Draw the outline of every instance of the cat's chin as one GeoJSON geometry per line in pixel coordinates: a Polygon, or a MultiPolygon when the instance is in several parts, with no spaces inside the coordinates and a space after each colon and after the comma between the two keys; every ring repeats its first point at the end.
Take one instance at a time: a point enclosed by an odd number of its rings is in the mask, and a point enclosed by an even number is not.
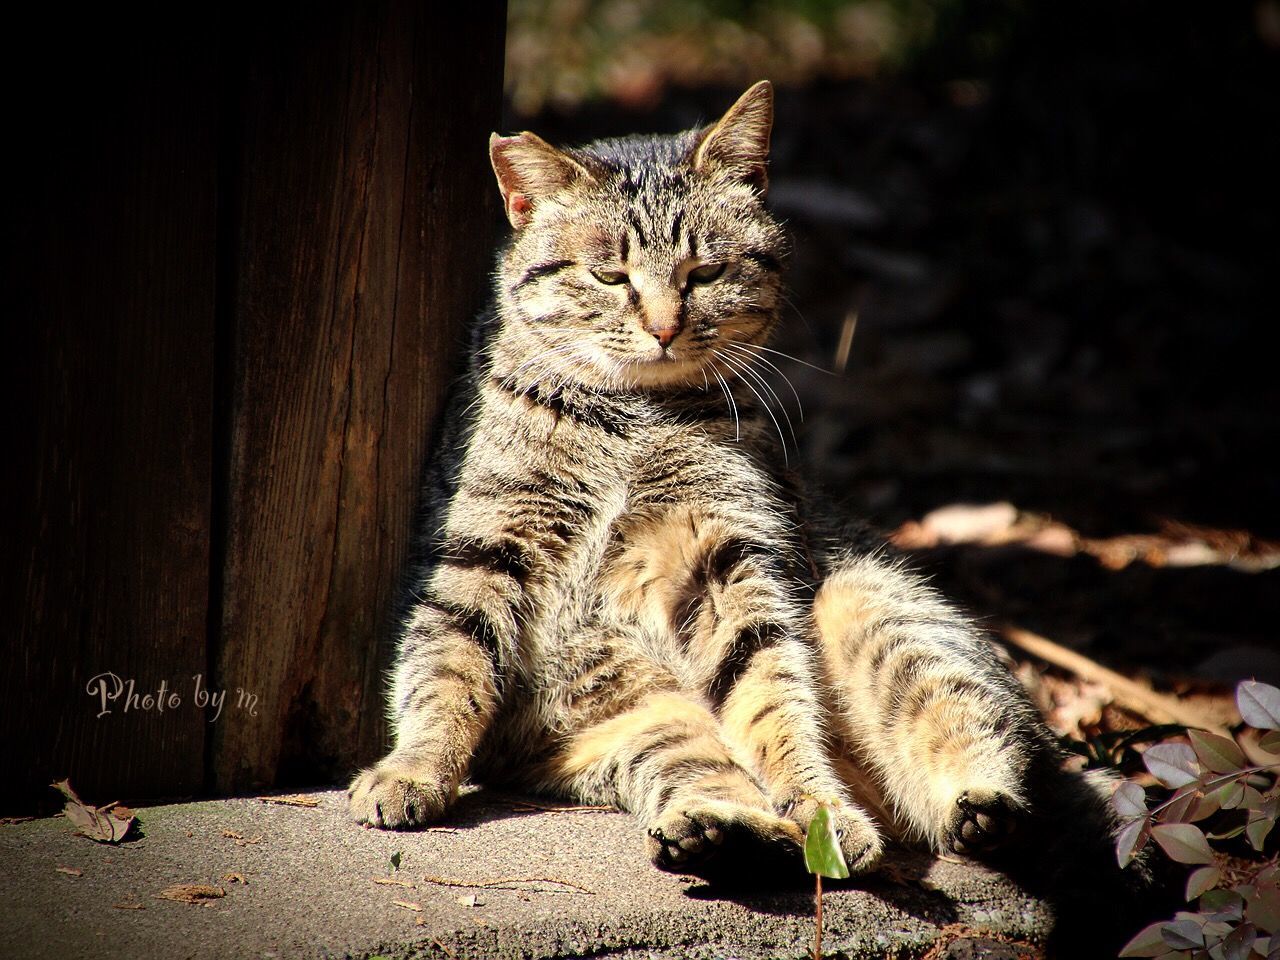
{"type": "Polygon", "coordinates": [[[669,355],[633,360],[626,365],[626,375],[634,387],[640,389],[651,389],[681,387],[703,382],[703,365],[693,360],[669,355]]]}

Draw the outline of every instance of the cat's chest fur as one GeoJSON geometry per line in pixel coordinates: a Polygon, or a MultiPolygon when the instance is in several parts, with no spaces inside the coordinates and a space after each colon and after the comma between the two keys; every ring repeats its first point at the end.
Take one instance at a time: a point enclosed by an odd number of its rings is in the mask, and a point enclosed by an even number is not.
{"type": "Polygon", "coordinates": [[[538,614],[528,623],[531,645],[522,658],[525,669],[544,676],[546,666],[566,654],[567,640],[586,623],[628,627],[627,636],[642,636],[655,655],[675,655],[708,558],[732,531],[751,530],[754,541],[788,552],[794,538],[794,512],[781,496],[770,458],[775,454],[755,418],[729,418],[718,396],[696,392],[677,397],[609,396],[570,390],[544,393],[516,391],[492,380],[483,386],[481,409],[464,455],[463,484],[483,482],[507,491],[504,530],[541,545],[526,589],[536,594],[538,614]]]}

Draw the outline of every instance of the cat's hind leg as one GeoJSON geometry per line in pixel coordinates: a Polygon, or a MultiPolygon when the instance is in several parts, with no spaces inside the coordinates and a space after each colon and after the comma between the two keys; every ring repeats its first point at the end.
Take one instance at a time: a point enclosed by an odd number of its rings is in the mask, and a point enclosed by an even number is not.
{"type": "Polygon", "coordinates": [[[1001,847],[1029,809],[1028,776],[1052,753],[1051,738],[1017,682],[979,631],[908,568],[879,554],[841,557],[817,593],[814,610],[826,676],[837,694],[837,711],[846,735],[878,779],[887,800],[909,831],[929,841],[935,849],[974,854],[1001,847]]]}
{"type": "Polygon", "coordinates": [[[777,815],[755,776],[732,755],[711,712],[697,701],[672,690],[651,693],[626,710],[572,735],[546,771],[551,787],[589,801],[612,803],[636,814],[644,825],[648,853],[655,866],[664,870],[724,879],[758,872],[761,866],[797,865],[803,836],[795,823],[777,815]]]}

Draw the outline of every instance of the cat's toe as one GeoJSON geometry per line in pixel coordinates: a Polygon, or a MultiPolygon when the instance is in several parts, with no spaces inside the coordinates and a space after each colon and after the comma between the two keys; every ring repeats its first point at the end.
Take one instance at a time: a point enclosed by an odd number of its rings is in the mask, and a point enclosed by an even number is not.
{"type": "Polygon", "coordinates": [[[695,804],[670,809],[650,825],[647,831],[647,848],[652,863],[661,870],[698,875],[710,879],[727,879],[749,866],[756,870],[799,858],[800,838],[793,825],[768,813],[750,808],[714,803],[705,805],[695,804]]]}
{"type": "Polygon", "coordinates": [[[983,788],[963,791],[958,797],[945,833],[944,846],[952,852],[962,855],[979,857],[996,852],[1005,846],[1016,833],[1024,813],[1022,807],[1008,795],[998,790],[983,788]]]}
{"type": "Polygon", "coordinates": [[[411,777],[398,768],[380,765],[363,771],[354,778],[348,791],[349,811],[353,819],[360,823],[384,829],[401,830],[418,828],[436,820],[442,815],[449,801],[449,794],[439,786],[432,786],[411,777]]]}

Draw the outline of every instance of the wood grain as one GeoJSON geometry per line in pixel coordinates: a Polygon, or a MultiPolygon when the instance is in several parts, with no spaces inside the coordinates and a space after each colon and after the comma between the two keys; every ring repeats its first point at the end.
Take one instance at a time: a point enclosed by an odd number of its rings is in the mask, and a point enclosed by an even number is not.
{"type": "Polygon", "coordinates": [[[219,683],[257,695],[257,717],[242,712],[216,727],[212,761],[219,791],[341,778],[383,749],[382,676],[392,630],[388,618],[405,554],[428,435],[452,372],[466,321],[481,304],[495,218],[485,146],[500,100],[503,13],[499,5],[474,5],[456,13],[451,30],[442,29],[421,4],[387,4],[310,8],[306,22],[255,18],[237,55],[239,150],[236,183],[235,343],[230,402],[231,424],[226,546],[217,665],[219,683]]]}

